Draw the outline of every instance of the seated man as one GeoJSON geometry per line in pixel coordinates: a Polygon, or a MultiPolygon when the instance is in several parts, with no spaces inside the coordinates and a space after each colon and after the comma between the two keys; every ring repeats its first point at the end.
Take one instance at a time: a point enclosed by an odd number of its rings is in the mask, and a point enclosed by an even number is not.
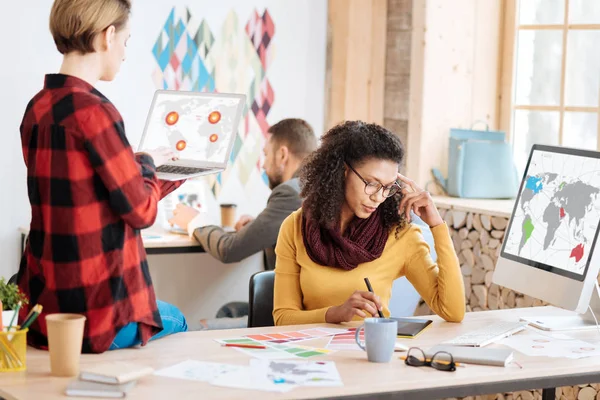
{"type": "Polygon", "coordinates": [[[280,227],[284,219],[301,206],[299,182],[296,173],[306,156],[316,149],[317,141],[313,130],[307,122],[301,119],[284,119],[270,127],[264,149],[265,158],[263,167],[268,178],[272,191],[268,199],[266,208],[254,219],[248,216],[242,216],[235,226],[236,232],[227,232],[217,226],[203,226],[203,213],[180,203],[173,212],[173,217],[169,222],[186,230],[202,245],[206,252],[223,263],[237,262],[260,251],[265,250],[265,269],[272,270],[275,266],[275,257],[274,250],[280,227]]]}

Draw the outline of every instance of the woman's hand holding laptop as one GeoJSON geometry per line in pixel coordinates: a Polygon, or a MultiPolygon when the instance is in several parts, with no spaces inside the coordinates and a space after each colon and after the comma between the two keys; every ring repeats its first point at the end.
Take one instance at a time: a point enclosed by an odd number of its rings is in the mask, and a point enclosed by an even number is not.
{"type": "Polygon", "coordinates": [[[150,156],[153,160],[156,168],[165,164],[170,160],[176,161],[178,158],[178,156],[170,147],[164,146],[151,150],[147,150],[143,152],[137,154],[146,154],[150,156]]]}

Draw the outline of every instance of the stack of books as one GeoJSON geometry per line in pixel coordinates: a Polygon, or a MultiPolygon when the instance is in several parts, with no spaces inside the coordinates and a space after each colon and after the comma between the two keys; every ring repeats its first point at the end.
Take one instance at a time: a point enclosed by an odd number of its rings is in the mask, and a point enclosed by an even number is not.
{"type": "Polygon", "coordinates": [[[122,398],[126,397],[128,392],[134,387],[139,379],[154,372],[153,368],[133,363],[123,362],[108,362],[87,366],[82,369],[78,378],[70,383],[66,390],[66,396],[73,396],[111,398],[122,398]]]}

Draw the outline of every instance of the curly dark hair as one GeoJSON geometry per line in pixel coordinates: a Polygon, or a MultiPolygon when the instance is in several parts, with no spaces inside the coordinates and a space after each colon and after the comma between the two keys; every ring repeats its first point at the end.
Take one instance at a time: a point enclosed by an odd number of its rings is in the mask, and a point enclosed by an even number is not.
{"type": "MultiPolygon", "coordinates": [[[[359,121],[345,121],[332,128],[321,137],[321,146],[307,158],[300,172],[300,181],[302,189],[301,196],[305,199],[303,205],[304,211],[324,227],[335,227],[340,220],[340,211],[345,198],[345,162],[354,167],[369,159],[379,159],[392,161],[401,164],[404,158],[404,148],[399,138],[388,130],[376,124],[359,121]]],[[[381,219],[385,228],[390,230],[394,227],[401,229],[405,224],[405,217],[398,215],[398,207],[403,195],[399,192],[393,196],[388,198],[379,206],[381,219]]]]}

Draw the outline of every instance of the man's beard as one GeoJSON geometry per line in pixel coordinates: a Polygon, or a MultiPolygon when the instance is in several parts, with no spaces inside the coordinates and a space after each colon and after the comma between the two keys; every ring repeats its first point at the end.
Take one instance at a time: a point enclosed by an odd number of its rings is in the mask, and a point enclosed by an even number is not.
{"type": "Polygon", "coordinates": [[[272,190],[283,182],[283,180],[282,173],[279,173],[279,174],[271,176],[268,175],[269,187],[272,190]]]}

